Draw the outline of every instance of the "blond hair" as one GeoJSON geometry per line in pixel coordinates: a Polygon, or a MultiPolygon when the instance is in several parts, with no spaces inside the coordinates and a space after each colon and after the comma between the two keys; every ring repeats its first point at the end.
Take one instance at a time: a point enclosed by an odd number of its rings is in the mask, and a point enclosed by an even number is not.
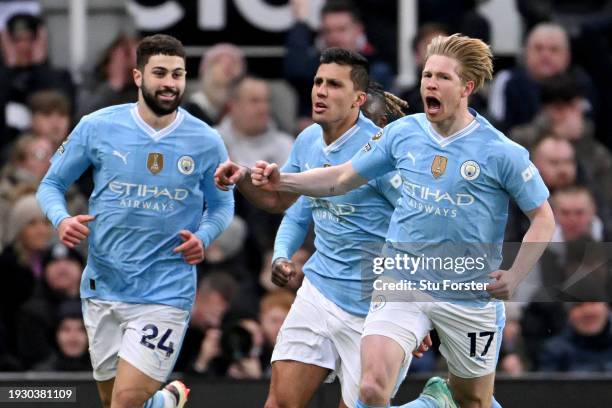
{"type": "Polygon", "coordinates": [[[492,55],[490,48],[486,43],[479,39],[469,37],[458,34],[454,34],[449,36],[438,36],[432,39],[427,48],[425,61],[432,55],[440,55],[455,59],[460,63],[460,71],[457,73],[464,82],[473,81],[475,91],[482,87],[485,81],[492,79],[493,70],[492,55]]]}

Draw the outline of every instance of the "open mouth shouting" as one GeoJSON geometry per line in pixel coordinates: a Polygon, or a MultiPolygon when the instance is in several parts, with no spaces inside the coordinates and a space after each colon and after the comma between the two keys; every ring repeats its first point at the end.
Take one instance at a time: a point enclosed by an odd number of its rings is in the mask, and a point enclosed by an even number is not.
{"type": "Polygon", "coordinates": [[[425,112],[429,115],[434,116],[439,113],[440,113],[442,109],[442,105],[440,100],[437,98],[433,96],[426,96],[425,99],[425,112]]]}

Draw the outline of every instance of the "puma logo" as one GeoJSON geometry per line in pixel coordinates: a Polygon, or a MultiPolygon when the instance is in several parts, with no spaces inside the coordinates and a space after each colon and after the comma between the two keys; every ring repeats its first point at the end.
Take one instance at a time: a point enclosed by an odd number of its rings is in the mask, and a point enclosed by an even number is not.
{"type": "Polygon", "coordinates": [[[115,150],[113,150],[112,154],[115,156],[119,157],[124,163],[126,166],[127,164],[127,156],[128,156],[130,152],[124,153],[126,154],[121,154],[119,151],[115,150]]]}
{"type": "Polygon", "coordinates": [[[412,162],[414,167],[416,164],[416,159],[414,155],[410,152],[409,153],[408,151],[407,156],[412,162]]]}

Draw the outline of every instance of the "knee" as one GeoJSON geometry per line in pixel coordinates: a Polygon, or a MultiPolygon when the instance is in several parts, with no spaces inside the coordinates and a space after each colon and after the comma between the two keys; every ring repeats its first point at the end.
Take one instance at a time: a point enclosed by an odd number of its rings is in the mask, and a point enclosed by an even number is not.
{"type": "Polygon", "coordinates": [[[453,397],[460,407],[464,408],[491,408],[492,402],[492,396],[480,395],[476,393],[459,393],[459,395],[453,393],[453,397]]]}
{"type": "Polygon", "coordinates": [[[118,390],[113,394],[112,403],[112,408],[141,408],[149,397],[143,392],[135,390],[125,389],[127,390],[118,390]]]}
{"type": "Polygon", "coordinates": [[[301,406],[298,402],[293,400],[289,398],[289,395],[285,395],[277,393],[273,393],[271,392],[268,397],[265,403],[264,408],[301,408],[301,406]]]}
{"type": "Polygon", "coordinates": [[[377,404],[384,403],[388,400],[389,396],[387,396],[386,388],[383,380],[376,376],[368,375],[364,375],[361,382],[359,392],[360,397],[363,402],[367,404],[377,404]]]}

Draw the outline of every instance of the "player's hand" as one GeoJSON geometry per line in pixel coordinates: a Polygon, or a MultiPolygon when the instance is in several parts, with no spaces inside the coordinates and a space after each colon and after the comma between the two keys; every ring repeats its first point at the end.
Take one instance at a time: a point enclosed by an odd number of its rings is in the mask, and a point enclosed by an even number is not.
{"type": "Polygon", "coordinates": [[[199,263],[203,261],[205,256],[205,251],[204,246],[202,242],[196,235],[189,231],[185,230],[181,230],[179,233],[180,238],[184,242],[173,250],[174,253],[182,253],[184,259],[186,263],[190,265],[194,265],[199,263]]]}
{"type": "Polygon", "coordinates": [[[491,273],[489,277],[495,281],[487,286],[487,292],[494,298],[502,300],[509,300],[512,296],[518,284],[514,278],[517,274],[510,270],[498,270],[491,273]]]}
{"type": "Polygon", "coordinates": [[[215,172],[214,177],[216,187],[224,191],[229,191],[228,186],[237,184],[246,178],[248,171],[246,167],[239,165],[229,160],[219,165],[215,172]]]}
{"type": "Polygon", "coordinates": [[[277,191],[280,183],[280,172],[277,163],[270,163],[263,161],[258,161],[251,170],[251,181],[253,185],[267,191],[277,191]]]}
{"type": "Polygon", "coordinates": [[[271,281],[276,285],[280,287],[284,287],[296,274],[295,268],[293,262],[285,258],[278,258],[273,261],[272,268],[271,281]]]}
{"type": "Polygon", "coordinates": [[[413,351],[412,354],[415,358],[422,358],[425,352],[427,352],[432,345],[432,341],[429,333],[427,336],[426,336],[418,347],[418,348],[413,351]]]}
{"type": "Polygon", "coordinates": [[[60,241],[69,248],[73,248],[76,246],[89,235],[90,231],[86,224],[95,219],[95,216],[89,215],[77,215],[77,216],[66,218],[60,222],[58,229],[58,233],[60,241]]]}

